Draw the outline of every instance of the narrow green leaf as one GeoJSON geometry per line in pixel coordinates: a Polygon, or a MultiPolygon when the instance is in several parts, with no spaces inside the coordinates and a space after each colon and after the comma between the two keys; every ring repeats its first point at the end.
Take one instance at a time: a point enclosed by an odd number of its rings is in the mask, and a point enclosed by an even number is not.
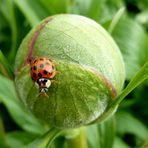
{"type": "Polygon", "coordinates": [[[31,0],[26,0],[26,2],[30,7],[32,10],[33,11],[34,11],[36,15],[39,19],[40,20],[44,19],[44,18],[49,16],[51,14],[46,10],[46,7],[48,7],[50,6],[48,5],[45,7],[46,6],[42,5],[42,3],[38,0],[39,1],[33,0],[29,1],[31,0]]]}
{"type": "Polygon", "coordinates": [[[14,12],[14,4],[12,0],[6,0],[6,4],[8,12],[7,12],[9,15],[8,14],[9,20],[8,19],[9,25],[11,29],[11,49],[9,55],[10,62],[11,61],[13,61],[16,53],[17,45],[17,35],[18,37],[17,33],[18,35],[17,31],[16,18],[14,12]]]}
{"type": "Polygon", "coordinates": [[[122,92],[116,99],[113,103],[115,105],[116,103],[116,105],[120,103],[129,93],[139,85],[145,80],[148,78],[148,60],[144,65],[137,73],[130,82],[127,86],[122,92]]]}
{"type": "Polygon", "coordinates": [[[125,8],[123,7],[121,8],[120,8],[113,18],[108,29],[108,32],[111,34],[116,26],[118,22],[119,22],[125,11],[125,8]]]}
{"type": "Polygon", "coordinates": [[[87,127],[87,135],[89,148],[101,148],[100,145],[100,139],[101,141],[100,136],[98,130],[98,125],[96,124],[94,124],[87,127]]]}
{"type": "MultiPolygon", "coordinates": [[[[2,21],[8,21],[9,20],[9,16],[7,12],[7,11],[6,7],[7,9],[6,5],[6,1],[2,1],[2,0],[0,2],[1,3],[0,8],[1,17],[4,17],[2,18],[1,19],[0,27],[2,25],[3,27],[4,23],[3,25],[4,22],[2,21]],[[3,20],[3,18],[4,18],[4,19],[3,20]]],[[[6,25],[6,24],[5,23],[5,25],[6,25]]]]}
{"type": "Polygon", "coordinates": [[[12,68],[3,54],[1,50],[0,51],[0,73],[1,73],[5,76],[12,79],[14,76],[12,69],[12,68]]]}
{"type": "Polygon", "coordinates": [[[69,0],[47,0],[49,1],[45,0],[39,0],[40,4],[43,5],[44,9],[45,10],[50,14],[51,14],[66,13],[67,7],[66,9],[67,5],[67,4],[69,0]]]}
{"type": "Polygon", "coordinates": [[[71,13],[78,14],[86,16],[87,15],[90,8],[90,7],[92,0],[73,0],[75,1],[68,0],[67,5],[67,9],[68,11],[66,12],[71,13]]]}
{"type": "Polygon", "coordinates": [[[0,118],[0,142],[2,140],[3,141],[4,140],[5,134],[3,123],[1,117],[0,118]]]}
{"type": "Polygon", "coordinates": [[[123,17],[125,18],[121,18],[119,22],[117,24],[112,33],[113,38],[114,38],[121,50],[125,62],[126,74],[126,78],[127,80],[131,80],[131,79],[135,74],[142,66],[147,60],[148,58],[148,37],[143,27],[134,20],[127,17],[123,17]]]}
{"type": "Polygon", "coordinates": [[[115,134],[115,122],[114,118],[115,117],[111,118],[102,123],[97,125],[98,124],[92,125],[88,127],[87,128],[88,143],[90,148],[112,148],[114,140],[115,134]]]}
{"type": "Polygon", "coordinates": [[[109,105],[107,110],[106,111],[103,115],[103,116],[96,120],[97,121],[99,122],[102,121],[111,115],[111,113],[115,112],[115,110],[116,110],[118,106],[125,97],[134,89],[139,85],[145,80],[148,78],[148,60],[144,65],[137,73],[130,82],[127,86],[121,93],[122,94],[118,95],[116,99],[109,105]]]}
{"type": "Polygon", "coordinates": [[[97,1],[99,0],[91,0],[91,3],[89,5],[89,9],[87,13],[87,16],[97,21],[98,21],[101,15],[102,11],[102,9],[104,2],[103,0],[97,1]]]}
{"type": "Polygon", "coordinates": [[[29,22],[32,27],[39,23],[40,21],[39,17],[36,15],[36,11],[35,13],[34,11],[29,4],[28,1],[24,0],[19,1],[21,0],[14,0],[15,4],[17,5],[24,15],[29,22]]]}
{"type": "MultiPolygon", "coordinates": [[[[142,10],[148,10],[147,8],[148,4],[148,1],[146,0],[142,0],[138,1],[140,0],[135,0],[137,6],[142,10]]],[[[133,2],[134,2],[134,1],[133,0],[133,2]]]]}
{"type": "Polygon", "coordinates": [[[38,138],[29,144],[23,147],[24,148],[49,148],[54,140],[55,140],[56,137],[60,135],[61,131],[61,130],[55,128],[51,128],[49,131],[39,138],[38,138]]]}
{"type": "Polygon", "coordinates": [[[37,137],[36,135],[29,133],[21,131],[16,131],[12,132],[9,132],[6,136],[6,140],[9,146],[11,146],[11,148],[20,148],[25,145],[29,143],[37,137]]]}
{"type": "Polygon", "coordinates": [[[25,130],[30,132],[37,133],[39,134],[44,132],[45,130],[45,129],[44,125],[41,125],[40,121],[36,119],[33,115],[30,114],[22,104],[19,99],[16,93],[15,87],[13,81],[10,80],[1,75],[0,76],[0,83],[1,81],[0,89],[0,98],[3,103],[6,107],[8,111],[16,123],[25,130]]]}
{"type": "MultiPolygon", "coordinates": [[[[123,0],[117,0],[119,1],[111,0],[102,0],[101,3],[102,3],[101,6],[102,4],[101,9],[102,7],[100,14],[101,12],[101,18],[100,16],[99,22],[101,22],[101,23],[106,29],[107,31],[110,24],[118,12],[118,10],[121,10],[119,9],[125,7],[125,3],[124,5],[123,0]]],[[[100,2],[99,0],[98,3],[100,2]]]]}
{"type": "Polygon", "coordinates": [[[6,137],[4,129],[4,127],[1,117],[0,118],[0,147],[4,148],[8,148],[8,145],[6,143],[6,137]]]}
{"type": "Polygon", "coordinates": [[[118,137],[116,137],[114,143],[113,148],[129,148],[129,147],[123,140],[118,137]]]}
{"type": "Polygon", "coordinates": [[[134,135],[141,139],[142,140],[144,140],[148,135],[148,130],[146,126],[140,121],[130,114],[130,113],[124,111],[120,112],[122,111],[116,113],[117,124],[118,122],[117,126],[117,130],[119,131],[116,131],[122,135],[126,134],[124,133],[129,133],[134,135]]]}
{"type": "Polygon", "coordinates": [[[14,4],[12,0],[5,0],[7,1],[2,1],[0,7],[0,12],[2,13],[1,20],[1,22],[2,26],[5,21],[5,25],[4,23],[5,26],[3,26],[5,30],[7,26],[8,28],[9,26],[11,33],[9,37],[8,36],[8,34],[6,34],[6,31],[2,30],[1,34],[0,32],[0,37],[3,37],[5,39],[7,37],[9,38],[7,39],[11,39],[10,40],[6,42],[10,42],[11,40],[11,44],[8,46],[11,47],[10,53],[7,53],[10,60],[11,61],[13,61],[13,59],[15,56],[16,51],[17,39],[18,36],[17,33],[16,18],[14,12],[14,4]],[[5,32],[3,36],[2,32],[5,32]]]}

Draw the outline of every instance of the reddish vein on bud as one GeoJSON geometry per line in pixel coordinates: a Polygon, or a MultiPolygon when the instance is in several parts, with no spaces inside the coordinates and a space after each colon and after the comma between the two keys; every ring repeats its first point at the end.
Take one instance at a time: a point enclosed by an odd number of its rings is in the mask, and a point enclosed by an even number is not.
{"type": "Polygon", "coordinates": [[[26,63],[29,63],[29,65],[32,59],[32,51],[34,47],[36,41],[38,37],[41,30],[45,27],[48,22],[52,20],[52,17],[48,17],[37,29],[34,33],[30,41],[28,49],[28,55],[26,61],[26,63]]]}

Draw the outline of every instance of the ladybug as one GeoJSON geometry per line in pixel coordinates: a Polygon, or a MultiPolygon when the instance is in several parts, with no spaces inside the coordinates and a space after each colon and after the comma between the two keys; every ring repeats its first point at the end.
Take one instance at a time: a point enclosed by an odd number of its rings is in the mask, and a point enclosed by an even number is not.
{"type": "Polygon", "coordinates": [[[48,95],[45,93],[47,93],[49,86],[50,88],[51,83],[51,79],[56,75],[56,71],[55,66],[52,60],[44,57],[40,57],[38,58],[37,58],[31,62],[31,76],[32,80],[38,84],[39,88],[39,92],[45,95],[48,95]]]}

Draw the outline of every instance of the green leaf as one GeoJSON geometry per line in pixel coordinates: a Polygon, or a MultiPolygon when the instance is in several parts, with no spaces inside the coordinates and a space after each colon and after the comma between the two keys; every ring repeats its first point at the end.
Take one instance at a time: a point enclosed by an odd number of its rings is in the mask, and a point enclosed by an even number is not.
{"type": "Polygon", "coordinates": [[[135,21],[126,17],[122,19],[121,19],[114,29],[112,33],[112,35],[119,46],[123,55],[123,56],[125,63],[126,73],[126,77],[129,81],[141,67],[146,61],[148,56],[148,37],[143,27],[140,25],[135,21]]]}
{"type": "Polygon", "coordinates": [[[20,131],[17,131],[13,132],[9,132],[6,136],[6,140],[9,146],[11,146],[11,148],[19,148],[29,143],[36,138],[36,135],[34,135],[30,133],[20,131]]]}
{"type": "Polygon", "coordinates": [[[110,104],[107,109],[105,113],[99,118],[95,121],[99,121],[98,122],[103,120],[107,118],[108,116],[109,118],[111,114],[115,112],[118,106],[125,97],[134,89],[139,85],[145,80],[148,78],[148,60],[144,65],[137,73],[130,82],[127,86],[121,93],[122,94],[119,94],[115,100],[111,103],[110,104]]]}
{"type": "Polygon", "coordinates": [[[87,127],[87,135],[89,148],[97,148],[95,147],[100,148],[100,139],[101,141],[100,136],[98,130],[98,125],[96,124],[92,125],[91,125],[87,127]]]}
{"type": "MultiPolygon", "coordinates": [[[[0,7],[0,11],[2,15],[6,20],[7,22],[8,20],[7,24],[9,22],[10,24],[10,19],[11,19],[9,14],[8,11],[9,7],[8,9],[7,1],[3,1],[1,0],[0,3],[1,3],[0,7]]],[[[11,8],[10,7],[10,9],[11,9],[11,8]]],[[[2,23],[3,23],[3,22],[2,21],[2,23]]]]}
{"type": "Polygon", "coordinates": [[[47,146],[47,148],[51,146],[52,142],[54,141],[56,137],[60,135],[61,131],[61,130],[55,128],[51,128],[49,131],[39,138],[38,138],[29,144],[23,147],[24,148],[46,148],[47,146]]]}
{"type": "Polygon", "coordinates": [[[147,10],[148,2],[147,0],[142,0],[138,1],[140,0],[135,0],[136,5],[142,10],[147,10]]]}
{"type": "Polygon", "coordinates": [[[0,49],[0,73],[1,73],[5,76],[12,79],[14,76],[12,69],[6,58],[1,51],[0,49]]]}
{"type": "Polygon", "coordinates": [[[3,123],[1,117],[0,118],[0,141],[3,141],[5,136],[5,133],[3,123]]]}
{"type": "Polygon", "coordinates": [[[30,132],[37,133],[42,133],[46,130],[45,129],[44,125],[40,125],[42,124],[32,115],[27,111],[20,101],[16,93],[15,87],[13,81],[10,80],[1,75],[0,76],[0,83],[1,81],[0,90],[0,99],[6,107],[8,111],[16,123],[25,130],[30,132]]]}
{"type": "Polygon", "coordinates": [[[112,148],[114,140],[115,134],[115,122],[114,117],[102,123],[97,125],[98,124],[92,125],[88,127],[87,128],[88,143],[90,148],[112,148]]]}
{"type": "Polygon", "coordinates": [[[11,36],[10,34],[11,40],[10,38],[11,42],[11,47],[10,45],[11,49],[9,54],[8,52],[8,56],[11,62],[12,60],[13,62],[16,53],[17,45],[18,32],[17,31],[16,19],[14,9],[14,4],[12,0],[7,0],[2,2],[1,3],[1,7],[0,5],[1,11],[1,12],[6,20],[7,20],[7,24],[9,25],[11,32],[11,36]]]}
{"type": "Polygon", "coordinates": [[[137,73],[132,79],[128,85],[127,86],[122,92],[119,96],[117,96],[116,100],[112,103],[115,105],[116,103],[116,105],[120,103],[129,93],[139,85],[145,80],[148,78],[148,60],[144,65],[137,73]]]}
{"type": "Polygon", "coordinates": [[[129,147],[121,138],[117,137],[116,136],[114,143],[113,148],[129,148],[129,147]]]}
{"type": "Polygon", "coordinates": [[[111,33],[112,33],[116,26],[120,20],[125,11],[125,8],[123,7],[119,9],[113,18],[108,29],[108,32],[111,33]]]}
{"type": "Polygon", "coordinates": [[[122,135],[126,133],[129,133],[134,135],[143,140],[148,136],[148,128],[140,121],[131,115],[130,113],[124,111],[120,112],[122,111],[116,113],[117,124],[117,127],[118,133],[122,135]]]}
{"type": "Polygon", "coordinates": [[[104,25],[102,26],[106,26],[108,30],[108,23],[110,23],[114,17],[115,17],[117,13],[120,8],[125,7],[125,5],[122,0],[114,1],[116,0],[102,0],[102,4],[101,9],[102,7],[100,14],[101,12],[101,18],[100,16],[99,22],[102,22],[100,23],[104,25]]]}
{"type": "Polygon", "coordinates": [[[10,14],[7,16],[9,16],[9,20],[8,20],[10,28],[11,28],[11,49],[9,54],[9,58],[11,62],[13,60],[14,62],[15,53],[16,55],[17,43],[17,38],[18,34],[17,31],[16,18],[14,12],[14,4],[12,0],[6,0],[7,8],[8,12],[6,13],[10,14]]]}
{"type": "Polygon", "coordinates": [[[45,0],[39,0],[39,2],[44,8],[44,12],[45,10],[50,14],[66,13],[67,11],[67,5],[69,1],[70,0],[47,0],[49,1],[45,0]]]}
{"type": "Polygon", "coordinates": [[[43,6],[40,0],[36,1],[35,0],[29,1],[31,0],[26,0],[27,8],[29,6],[32,11],[35,12],[35,13],[39,20],[45,19],[44,18],[49,16],[50,14],[46,9],[46,8],[47,7],[51,6],[47,4],[46,7],[44,5],[43,6]]]}
{"type": "Polygon", "coordinates": [[[4,129],[4,127],[1,117],[0,118],[0,147],[3,148],[8,148],[8,146],[6,142],[6,137],[4,129]]]}
{"type": "Polygon", "coordinates": [[[68,13],[80,14],[85,16],[88,15],[88,12],[92,3],[95,1],[93,0],[94,1],[90,0],[76,0],[72,1],[68,0],[67,7],[68,12],[67,10],[68,13]]]}
{"type": "Polygon", "coordinates": [[[40,19],[37,15],[35,11],[34,10],[31,5],[30,6],[28,0],[20,0],[22,1],[18,0],[14,0],[14,2],[18,7],[24,15],[32,27],[37,24],[39,23],[40,19]]]}
{"type": "Polygon", "coordinates": [[[97,1],[99,0],[91,0],[90,4],[89,5],[89,10],[87,12],[86,16],[87,16],[97,21],[98,21],[101,16],[102,10],[104,8],[102,8],[104,4],[104,1],[103,0],[97,1]]]}

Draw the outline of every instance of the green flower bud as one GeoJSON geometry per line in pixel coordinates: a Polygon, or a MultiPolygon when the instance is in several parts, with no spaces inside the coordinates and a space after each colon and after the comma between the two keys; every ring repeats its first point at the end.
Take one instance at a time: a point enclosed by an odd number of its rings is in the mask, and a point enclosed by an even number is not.
{"type": "Polygon", "coordinates": [[[122,89],[125,77],[125,72],[123,60],[120,52],[117,46],[109,34],[98,24],[92,20],[82,16],[65,14],[63,15],[56,15],[43,20],[39,25],[32,29],[30,33],[26,36],[19,48],[16,58],[15,68],[16,70],[16,88],[21,99],[28,108],[38,117],[45,120],[48,123],[59,128],[71,128],[78,127],[89,124],[98,119],[104,114],[109,104],[113,102],[121,90],[122,89]],[[30,70],[31,65],[30,64],[32,60],[39,57],[45,57],[50,59],[53,61],[56,68],[56,73],[55,77],[51,79],[51,85],[48,90],[47,95],[49,96],[40,95],[39,90],[31,79],[30,70]]]}

